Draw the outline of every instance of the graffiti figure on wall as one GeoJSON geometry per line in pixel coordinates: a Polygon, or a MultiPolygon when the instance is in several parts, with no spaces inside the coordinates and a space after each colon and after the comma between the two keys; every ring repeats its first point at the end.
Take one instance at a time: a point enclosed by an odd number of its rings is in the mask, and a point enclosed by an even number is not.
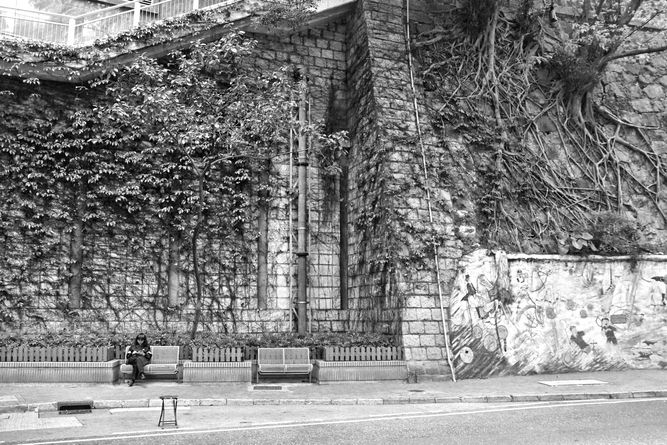
{"type": "Polygon", "coordinates": [[[656,306],[659,304],[663,306],[667,306],[667,280],[665,276],[654,276],[650,279],[655,282],[653,286],[651,286],[651,305],[656,306]]]}
{"type": "MultiPolygon", "coordinates": [[[[474,286],[470,281],[470,277],[467,273],[465,276],[466,292],[464,296],[463,296],[461,300],[466,303],[469,321],[472,327],[472,320],[471,305],[474,305],[476,297],[476,290],[474,286]],[[471,302],[470,300],[474,300],[471,302]]],[[[479,317],[479,311],[478,314],[479,317]]]]}
{"type": "Polygon", "coordinates": [[[615,333],[617,330],[617,328],[611,324],[608,317],[603,317],[601,320],[601,328],[606,338],[606,342],[609,344],[617,345],[618,343],[615,333]]]}
{"type": "Polygon", "coordinates": [[[578,346],[582,352],[587,353],[587,354],[591,352],[591,346],[585,341],[583,337],[586,332],[578,330],[576,326],[570,326],[570,331],[571,333],[570,340],[578,346]]]}

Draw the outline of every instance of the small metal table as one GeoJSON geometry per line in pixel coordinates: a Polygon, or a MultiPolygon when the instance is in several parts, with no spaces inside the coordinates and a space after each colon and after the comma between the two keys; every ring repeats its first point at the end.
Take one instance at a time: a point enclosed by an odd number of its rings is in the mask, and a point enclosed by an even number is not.
{"type": "Polygon", "coordinates": [[[159,397],[162,401],[160,418],[158,424],[159,427],[163,427],[166,425],[172,425],[178,428],[177,419],[177,412],[178,396],[170,395],[164,395],[159,397]],[[173,409],[173,420],[166,420],[165,404],[165,400],[171,400],[172,405],[173,409]]]}

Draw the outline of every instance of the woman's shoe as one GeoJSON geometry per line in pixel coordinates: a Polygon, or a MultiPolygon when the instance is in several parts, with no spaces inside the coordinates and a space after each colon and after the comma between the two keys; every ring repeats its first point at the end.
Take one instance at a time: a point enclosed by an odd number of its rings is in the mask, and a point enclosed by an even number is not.
{"type": "Polygon", "coordinates": [[[141,375],[139,376],[141,380],[145,380],[146,378],[146,377],[143,372],[139,374],[141,375]]]}
{"type": "Polygon", "coordinates": [[[128,384],[129,387],[130,385],[130,387],[134,385],[135,381],[134,379],[131,379],[128,384]]]}

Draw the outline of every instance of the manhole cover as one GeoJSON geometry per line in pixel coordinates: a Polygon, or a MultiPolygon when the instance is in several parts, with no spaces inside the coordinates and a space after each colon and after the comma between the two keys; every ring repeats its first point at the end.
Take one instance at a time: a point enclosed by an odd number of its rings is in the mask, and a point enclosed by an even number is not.
{"type": "Polygon", "coordinates": [[[255,385],[253,389],[256,390],[282,390],[282,387],[277,385],[255,385]]]}

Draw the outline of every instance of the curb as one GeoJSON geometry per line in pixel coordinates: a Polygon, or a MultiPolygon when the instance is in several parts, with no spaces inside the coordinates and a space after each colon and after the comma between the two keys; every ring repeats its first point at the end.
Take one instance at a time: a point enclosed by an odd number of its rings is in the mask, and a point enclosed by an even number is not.
{"type": "MultiPolygon", "coordinates": [[[[667,397],[667,390],[612,392],[571,393],[547,394],[505,394],[485,395],[437,396],[397,396],[381,398],[259,398],[255,399],[247,398],[217,398],[195,399],[182,398],[177,402],[182,406],[256,406],[279,405],[395,405],[424,404],[475,403],[503,403],[512,402],[517,403],[555,401],[592,400],[658,398],[667,397]]],[[[156,407],[161,405],[161,399],[131,399],[127,400],[93,400],[93,409],[134,408],[156,407]]],[[[40,412],[57,411],[57,402],[34,403],[0,406],[0,413],[35,411],[40,412]]]]}

